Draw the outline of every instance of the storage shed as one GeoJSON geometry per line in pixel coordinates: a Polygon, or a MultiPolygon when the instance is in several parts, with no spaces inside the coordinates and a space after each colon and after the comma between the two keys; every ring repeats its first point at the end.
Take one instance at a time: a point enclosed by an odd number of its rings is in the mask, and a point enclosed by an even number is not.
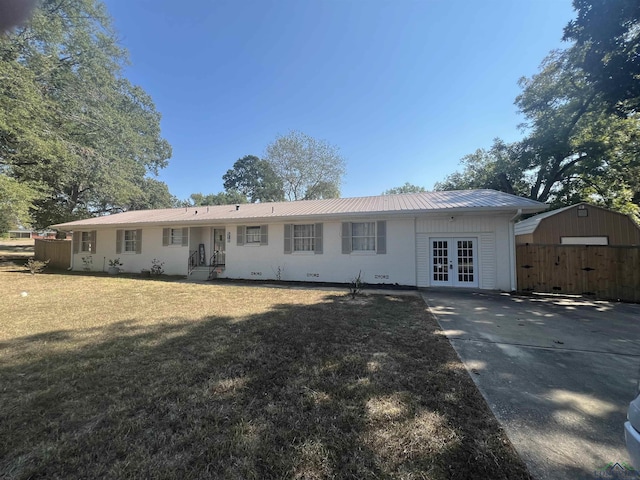
{"type": "Polygon", "coordinates": [[[515,225],[516,244],[561,245],[598,245],[623,246],[640,245],[640,227],[627,215],[583,202],[570,206],[539,214],[520,222],[515,225]]]}
{"type": "Polygon", "coordinates": [[[588,295],[597,298],[640,302],[640,227],[627,215],[585,203],[575,205],[536,215],[515,225],[517,276],[518,290],[524,292],[539,292],[588,295]]]}

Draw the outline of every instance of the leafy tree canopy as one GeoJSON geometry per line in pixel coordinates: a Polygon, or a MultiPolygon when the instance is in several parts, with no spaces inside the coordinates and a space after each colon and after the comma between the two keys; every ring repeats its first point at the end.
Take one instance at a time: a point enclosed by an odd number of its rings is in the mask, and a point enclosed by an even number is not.
{"type": "Polygon", "coordinates": [[[574,0],[573,5],[578,17],[570,22],[564,29],[564,40],[574,40],[576,46],[582,53],[579,64],[586,74],[587,79],[603,97],[609,109],[626,114],[639,111],[640,107],[640,2],[636,0],[574,0]]]}
{"type": "Polygon", "coordinates": [[[340,187],[345,170],[345,162],[339,153],[338,148],[323,140],[319,140],[297,131],[292,131],[288,134],[278,138],[266,148],[266,159],[270,164],[277,177],[282,181],[285,197],[289,200],[336,198],[340,196],[340,187]]]}
{"type": "Polygon", "coordinates": [[[226,191],[221,193],[204,195],[201,193],[195,193],[190,196],[190,201],[183,202],[183,205],[188,206],[226,205],[248,203],[248,199],[241,193],[237,191],[226,191]]]}
{"type": "Polygon", "coordinates": [[[228,170],[223,177],[224,187],[227,192],[237,191],[243,195],[252,203],[259,202],[280,201],[284,200],[283,182],[275,173],[270,163],[252,155],[248,155],[235,162],[232,169],[228,170]]]}
{"type": "Polygon", "coordinates": [[[0,173],[0,233],[5,233],[9,230],[18,226],[29,227],[31,220],[29,210],[32,205],[33,200],[38,197],[39,193],[37,189],[33,187],[0,173]]]}
{"type": "Polygon", "coordinates": [[[516,104],[527,120],[523,127],[528,135],[522,140],[509,145],[497,139],[488,151],[482,150],[463,158],[464,170],[451,175],[436,185],[437,189],[493,188],[510,193],[521,195],[557,206],[581,200],[589,200],[623,211],[637,211],[640,194],[637,177],[640,170],[640,121],[635,115],[623,117],[610,113],[604,101],[592,84],[586,81],[578,60],[580,55],[576,48],[561,52],[554,52],[544,61],[538,74],[520,81],[522,92],[516,99],[516,104]]]}
{"type": "Polygon", "coordinates": [[[413,193],[421,193],[426,191],[425,187],[414,185],[406,181],[405,184],[401,186],[392,188],[384,191],[382,195],[402,194],[413,193]]]}
{"type": "Polygon", "coordinates": [[[35,198],[31,209],[35,225],[40,227],[77,218],[123,210],[139,202],[148,184],[145,178],[163,168],[171,154],[171,147],[160,135],[160,117],[149,95],[122,76],[122,67],[127,61],[126,52],[117,44],[116,35],[104,5],[97,0],[42,0],[34,11],[30,24],[0,37],[0,162],[6,174],[22,183],[47,185],[43,193],[35,198]]]}

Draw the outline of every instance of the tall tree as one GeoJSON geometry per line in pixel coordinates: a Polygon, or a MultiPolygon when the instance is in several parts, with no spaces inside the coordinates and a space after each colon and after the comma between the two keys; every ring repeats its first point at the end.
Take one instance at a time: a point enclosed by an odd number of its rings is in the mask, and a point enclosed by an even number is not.
{"type": "Polygon", "coordinates": [[[339,198],[342,178],[345,172],[345,161],[339,153],[338,148],[323,140],[319,140],[297,131],[292,131],[288,134],[278,138],[266,148],[266,159],[271,165],[277,176],[282,180],[284,192],[287,199],[292,200],[329,198],[339,198]]]}
{"type": "Polygon", "coordinates": [[[31,208],[33,200],[38,197],[39,193],[36,189],[26,184],[19,182],[12,178],[0,173],[0,234],[19,226],[29,227],[31,220],[29,209],[31,208]]]}
{"type": "Polygon", "coordinates": [[[283,184],[274,171],[270,163],[250,154],[238,160],[234,163],[233,168],[227,171],[223,177],[225,190],[230,191],[237,191],[244,195],[252,203],[259,202],[280,201],[284,200],[283,184]]]}
{"type": "Polygon", "coordinates": [[[635,116],[622,117],[609,113],[597,90],[585,80],[577,58],[580,54],[575,48],[562,52],[554,52],[543,63],[540,73],[521,80],[522,93],[516,98],[516,103],[527,120],[523,126],[529,134],[522,140],[508,146],[497,140],[489,151],[480,151],[463,159],[464,171],[450,176],[435,188],[444,189],[479,187],[494,188],[556,205],[579,199],[589,199],[610,206],[632,209],[637,187],[633,183],[634,173],[639,167],[639,146],[640,123],[635,116]]]}
{"type": "Polygon", "coordinates": [[[184,202],[187,205],[197,206],[218,205],[230,205],[248,203],[247,198],[241,193],[237,191],[227,191],[214,194],[209,194],[205,195],[201,193],[195,193],[190,195],[190,201],[184,202]]]}
{"type": "Polygon", "coordinates": [[[427,191],[424,187],[411,184],[410,182],[405,182],[405,184],[401,186],[392,188],[384,191],[382,195],[402,194],[413,193],[421,193],[427,191]]]}
{"type": "Polygon", "coordinates": [[[626,114],[639,111],[640,107],[640,2],[636,0],[573,0],[573,5],[577,13],[577,18],[569,22],[564,31],[564,40],[575,40],[576,48],[581,51],[580,65],[586,74],[587,79],[603,97],[609,109],[626,114]]]}
{"type": "Polygon", "coordinates": [[[122,67],[127,61],[126,52],[117,44],[116,35],[104,5],[97,0],[43,0],[35,10],[30,25],[0,37],[0,164],[4,165],[6,174],[22,182],[36,182],[49,186],[47,195],[34,201],[35,224],[41,226],[85,216],[120,211],[139,197],[144,178],[165,166],[171,154],[170,146],[160,135],[160,117],[150,97],[139,87],[132,85],[122,74],[122,67]]]}

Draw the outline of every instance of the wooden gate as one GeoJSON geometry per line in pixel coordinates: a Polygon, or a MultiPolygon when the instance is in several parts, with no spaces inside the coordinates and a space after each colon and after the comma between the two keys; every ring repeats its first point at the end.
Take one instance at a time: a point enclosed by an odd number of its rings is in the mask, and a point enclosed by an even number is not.
{"type": "Polygon", "coordinates": [[[526,244],[517,246],[517,272],[518,292],[534,292],[580,294],[605,299],[640,302],[640,246],[592,246],[570,245],[544,245],[526,244]]]}

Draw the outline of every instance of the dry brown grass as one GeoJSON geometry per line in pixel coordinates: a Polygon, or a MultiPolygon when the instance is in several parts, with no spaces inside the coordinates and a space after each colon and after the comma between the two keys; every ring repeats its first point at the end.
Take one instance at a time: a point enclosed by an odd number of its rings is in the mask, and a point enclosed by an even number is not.
{"type": "Polygon", "coordinates": [[[327,478],[460,478],[528,478],[527,472],[451,348],[417,296],[373,296],[353,303],[345,294],[327,291],[195,284],[114,277],[48,274],[33,276],[4,267],[0,277],[0,478],[219,478],[242,479],[285,478],[314,479],[327,478]]]}

